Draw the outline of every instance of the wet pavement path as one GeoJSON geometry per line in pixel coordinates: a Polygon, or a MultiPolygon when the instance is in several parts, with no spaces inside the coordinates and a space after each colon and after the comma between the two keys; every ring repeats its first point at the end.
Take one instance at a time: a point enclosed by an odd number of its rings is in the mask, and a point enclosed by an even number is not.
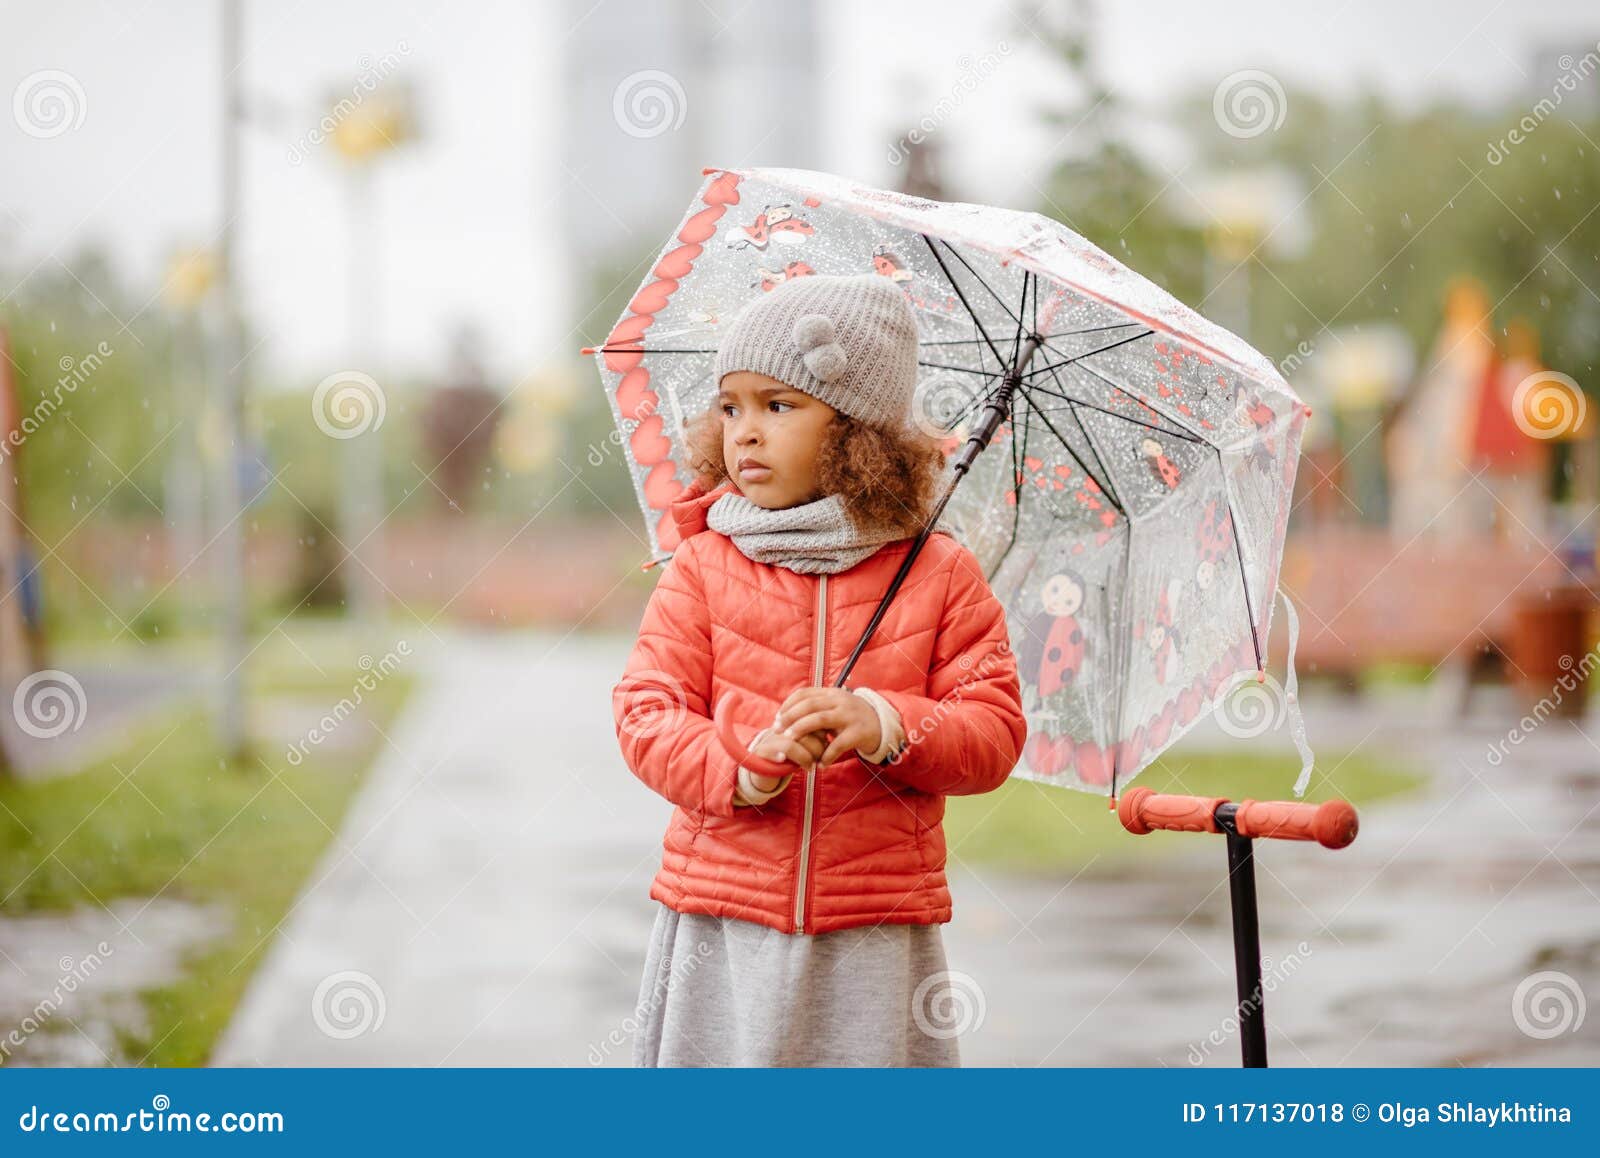
{"type": "MultiPolygon", "coordinates": [[[[216,1054],[218,1064],[623,1064],[653,906],[647,894],[669,808],[629,774],[617,751],[608,697],[631,643],[621,636],[456,635],[421,658],[427,672],[341,832],[290,914],[216,1054]]],[[[1336,752],[1378,750],[1431,773],[1425,791],[1364,812],[1359,840],[1339,853],[1293,842],[1258,842],[1257,864],[1270,1062],[1275,1065],[1600,1064],[1600,1014],[1577,1021],[1587,995],[1600,993],[1600,749],[1589,728],[1550,719],[1495,767],[1485,757],[1521,711],[1499,693],[1482,693],[1469,721],[1440,720],[1417,692],[1353,701],[1304,693],[1310,739],[1337,782],[1336,752]]],[[[1161,833],[1144,839],[1194,840],[1190,851],[1066,879],[1040,879],[951,867],[956,917],[945,929],[951,968],[971,978],[962,1051],[966,1065],[1238,1065],[1226,859],[1221,838],[1161,833]]],[[[1208,723],[1182,741],[1186,749],[1239,744],[1208,723]]],[[[1250,743],[1284,748],[1287,787],[1298,764],[1287,738],[1273,734],[1250,743]]]]}

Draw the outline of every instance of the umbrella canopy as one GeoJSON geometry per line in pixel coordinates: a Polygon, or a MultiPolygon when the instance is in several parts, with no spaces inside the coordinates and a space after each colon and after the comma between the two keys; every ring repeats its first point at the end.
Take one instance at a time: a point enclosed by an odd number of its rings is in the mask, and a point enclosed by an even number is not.
{"type": "MultiPolygon", "coordinates": [[[[677,546],[667,507],[692,483],[682,425],[714,403],[713,359],[721,334],[746,301],[791,277],[876,272],[900,285],[919,318],[921,368],[913,420],[945,444],[953,466],[944,519],[979,559],[1008,614],[1031,734],[1016,776],[1111,795],[1208,713],[1236,683],[1265,681],[1265,651],[1303,428],[1309,409],[1265,357],[1059,223],[1036,213],[931,200],[865,187],[834,175],[795,169],[708,170],[697,197],[624,314],[595,355],[628,460],[656,564],[677,546]]],[[[1288,692],[1256,702],[1250,713],[1297,712],[1291,652],[1288,692]]],[[[1303,792],[1311,763],[1296,713],[1295,738],[1304,762],[1296,792],[1303,792]]]]}

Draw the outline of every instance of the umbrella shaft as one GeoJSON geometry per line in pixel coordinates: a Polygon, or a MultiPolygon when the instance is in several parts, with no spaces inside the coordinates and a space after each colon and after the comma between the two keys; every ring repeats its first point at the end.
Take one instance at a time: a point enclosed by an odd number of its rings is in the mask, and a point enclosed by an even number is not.
{"type": "Polygon", "coordinates": [[[969,440],[954,467],[954,476],[932,514],[917,536],[869,623],[835,681],[835,687],[844,687],[859,657],[879,625],[887,609],[954,493],[956,487],[982,449],[988,445],[1001,422],[1009,417],[1012,399],[1027,366],[1041,343],[1039,335],[1030,333],[1019,347],[1017,357],[1005,375],[1000,389],[986,406],[977,429],[969,440]]]}
{"type": "Polygon", "coordinates": [[[984,408],[978,425],[969,439],[954,467],[956,474],[961,477],[968,471],[978,455],[992,440],[1001,423],[1010,417],[1012,400],[1028,365],[1041,343],[1038,334],[1030,334],[1019,348],[1016,359],[1005,374],[1000,388],[984,408]]]}

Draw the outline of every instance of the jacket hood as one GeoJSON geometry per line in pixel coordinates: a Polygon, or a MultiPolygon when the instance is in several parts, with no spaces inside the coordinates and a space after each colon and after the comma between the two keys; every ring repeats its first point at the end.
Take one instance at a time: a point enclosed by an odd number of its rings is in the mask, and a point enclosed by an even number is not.
{"type": "Polygon", "coordinates": [[[737,491],[737,487],[729,480],[708,491],[703,481],[697,478],[679,497],[669,504],[668,511],[680,541],[707,529],[707,510],[724,494],[737,491]]]}

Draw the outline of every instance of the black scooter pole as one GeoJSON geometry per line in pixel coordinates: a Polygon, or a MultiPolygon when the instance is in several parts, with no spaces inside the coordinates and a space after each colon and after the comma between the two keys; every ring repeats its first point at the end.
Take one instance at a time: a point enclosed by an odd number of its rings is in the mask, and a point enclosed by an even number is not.
{"type": "Polygon", "coordinates": [[[1317,804],[1249,800],[1234,803],[1225,799],[1158,793],[1139,785],[1122,795],[1118,807],[1119,817],[1127,831],[1142,835],[1158,829],[1223,833],[1227,838],[1242,1065],[1251,1068],[1267,1067],[1264,1012],[1262,994],[1258,912],[1253,865],[1255,837],[1315,841],[1330,849],[1344,848],[1356,838],[1359,818],[1350,803],[1336,799],[1317,804]]]}

